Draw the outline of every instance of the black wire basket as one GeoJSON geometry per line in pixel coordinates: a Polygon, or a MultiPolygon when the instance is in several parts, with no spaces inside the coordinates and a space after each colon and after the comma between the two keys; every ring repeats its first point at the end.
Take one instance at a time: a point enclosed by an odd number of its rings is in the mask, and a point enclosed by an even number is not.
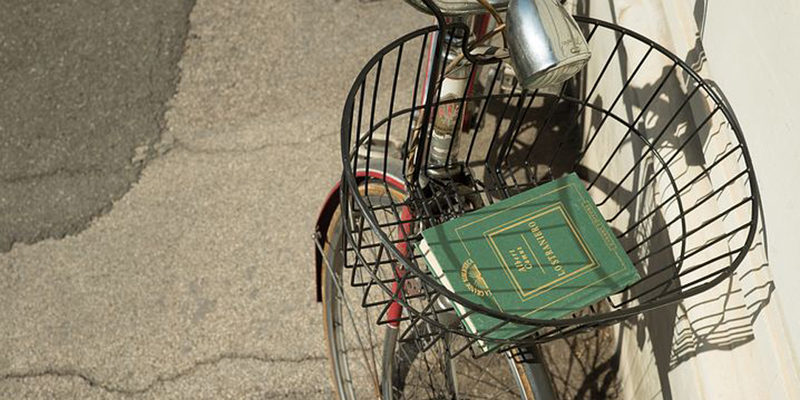
{"type": "Polygon", "coordinates": [[[755,235],[759,198],[752,165],[739,124],[719,93],[684,62],[658,44],[625,28],[591,18],[575,17],[592,50],[592,61],[574,78],[558,86],[534,91],[521,90],[502,59],[473,60],[466,69],[472,82],[460,98],[439,99],[447,52],[470,35],[467,25],[456,23],[428,27],[409,33],[380,50],[363,68],[349,92],[343,114],[341,142],[344,168],[341,192],[344,227],[344,258],[350,284],[363,289],[362,306],[379,309],[377,324],[400,324],[401,340],[414,340],[429,345],[453,333],[465,339],[449,352],[456,354],[468,349],[481,354],[476,341],[521,354],[528,346],[617,322],[645,311],[674,303],[712,288],[730,276],[746,255],[755,235]],[[638,270],[642,279],[599,303],[556,320],[529,319],[488,308],[450,292],[433,278],[416,248],[422,230],[572,172],[577,172],[638,270]],[[451,141],[450,160],[445,166],[430,163],[431,136],[442,108],[458,107],[458,141],[451,141]],[[508,323],[528,326],[524,334],[507,340],[466,331],[453,311],[454,303],[471,313],[484,313],[498,319],[498,329],[508,323]],[[369,188],[384,188],[384,192],[401,193],[376,201],[369,188]],[[402,306],[402,316],[391,317],[390,307],[402,306]]]}

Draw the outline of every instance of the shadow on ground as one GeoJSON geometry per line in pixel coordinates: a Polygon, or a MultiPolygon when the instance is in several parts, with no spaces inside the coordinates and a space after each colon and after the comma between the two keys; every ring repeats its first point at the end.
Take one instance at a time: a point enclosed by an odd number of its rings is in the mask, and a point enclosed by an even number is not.
{"type": "Polygon", "coordinates": [[[0,105],[0,252],[9,251],[15,242],[32,243],[43,239],[73,234],[87,227],[92,218],[110,209],[113,202],[127,192],[148,159],[157,154],[167,101],[174,94],[178,79],[178,65],[188,28],[188,17],[194,0],[130,2],[116,1],[70,5],[38,0],[29,2],[11,1],[0,4],[0,105]]]}

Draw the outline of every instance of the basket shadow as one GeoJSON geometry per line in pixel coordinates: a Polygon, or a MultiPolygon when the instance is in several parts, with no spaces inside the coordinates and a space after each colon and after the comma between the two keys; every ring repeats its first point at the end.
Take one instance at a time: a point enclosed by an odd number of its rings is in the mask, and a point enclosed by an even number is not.
{"type": "MultiPolygon", "coordinates": [[[[751,324],[768,303],[775,286],[770,282],[747,293],[741,293],[732,285],[733,279],[743,279],[734,275],[727,280],[728,287],[724,294],[716,298],[694,303],[690,308],[678,303],[656,309],[622,323],[615,341],[610,327],[545,344],[545,351],[560,398],[616,398],[619,393],[617,378],[624,337],[632,333],[640,351],[652,351],[663,398],[672,398],[669,373],[682,363],[706,351],[730,350],[754,340],[751,324]],[[742,316],[743,309],[730,298],[743,295],[749,297],[748,315],[742,316]],[[701,308],[705,310],[702,316],[693,315],[688,326],[676,326],[676,321],[689,321],[687,314],[701,308]],[[753,299],[755,291],[759,293],[760,299],[753,299]],[[708,312],[708,307],[718,311],[708,312]]],[[[613,203],[623,206],[629,215],[648,220],[646,233],[655,232],[642,247],[635,234],[624,235],[618,229],[616,233],[625,248],[641,247],[640,251],[647,255],[647,262],[637,263],[640,274],[645,277],[656,275],[662,266],[672,266],[673,273],[637,286],[625,294],[630,298],[645,302],[672,288],[680,294],[679,265],[671,252],[654,249],[670,248],[674,244],[667,228],[670,224],[663,213],[630,201],[639,188],[635,186],[628,190],[583,164],[575,165],[583,138],[578,128],[574,138],[564,137],[574,119],[575,108],[567,104],[559,111],[559,105],[545,99],[540,105],[532,107],[522,124],[521,133],[514,133],[510,128],[496,138],[496,144],[487,152],[489,163],[502,166],[500,175],[488,170],[484,171],[484,179],[495,184],[488,194],[496,198],[502,198],[548,179],[546,175],[532,174],[531,160],[553,155],[556,149],[564,149],[561,167],[550,167],[544,170],[555,177],[574,171],[585,181],[589,181],[613,203]],[[559,115],[558,120],[550,123],[550,129],[541,130],[543,115],[559,115]],[[529,151],[534,142],[542,145],[529,151]],[[559,112],[548,113],[553,108],[559,112]],[[579,145],[564,145],[573,142],[579,145]]],[[[656,119],[667,120],[675,107],[669,96],[653,103],[651,111],[656,119]]],[[[647,181],[657,173],[654,165],[643,164],[635,170],[636,182],[647,181]]],[[[704,165],[704,154],[687,154],[685,162],[690,166],[704,165]]],[[[631,140],[631,151],[638,157],[643,157],[648,148],[641,142],[631,140]]],[[[654,88],[646,86],[631,90],[631,96],[650,96],[654,88]]],[[[681,145],[676,137],[666,135],[663,147],[674,149],[681,145]]],[[[587,124],[594,128],[602,122],[594,114],[587,124]]],[[[495,118],[503,117],[508,111],[495,106],[495,118]]],[[[597,96],[592,104],[603,109],[603,96],[597,96]]],[[[663,79],[669,79],[670,69],[663,69],[663,79]]],[[[698,138],[714,134],[708,130],[699,133],[698,138]]],[[[692,121],[683,121],[687,127],[692,121]]]]}
{"type": "MultiPolygon", "coordinates": [[[[610,389],[600,377],[616,376],[622,352],[621,345],[626,335],[634,334],[636,346],[642,351],[648,351],[648,340],[653,355],[663,398],[673,399],[669,375],[675,368],[705,352],[732,350],[754,340],[752,325],[770,301],[775,286],[771,279],[742,293],[735,281],[743,281],[750,275],[768,267],[767,262],[743,271],[739,271],[719,285],[727,285],[719,296],[694,302],[689,306],[679,303],[657,309],[623,322],[618,328],[618,333],[608,341],[617,348],[609,354],[596,350],[587,352],[585,342],[592,340],[591,336],[575,336],[577,340],[565,339],[563,344],[553,347],[567,353],[575,360],[569,362],[567,370],[553,371],[556,383],[560,388],[560,398],[589,398],[616,397],[620,394],[610,389]],[[572,366],[575,362],[583,368],[584,380],[570,374],[572,366]],[[559,372],[568,376],[557,376],[559,372]],[[577,339],[583,337],[584,343],[577,339]]],[[[688,93],[677,84],[670,89],[675,96],[657,96],[651,105],[648,117],[657,121],[669,120],[676,106],[675,102],[688,93]]],[[[706,142],[719,133],[690,119],[681,122],[687,131],[698,130],[692,140],[706,142]]],[[[703,166],[725,156],[721,154],[704,154],[700,152],[685,152],[687,166],[703,166]]],[[[653,85],[644,85],[625,94],[629,98],[648,98],[653,92],[653,85]]],[[[658,248],[669,243],[671,238],[665,232],[650,239],[650,248],[658,248]]],[[[685,146],[676,135],[666,135],[663,144],[664,148],[676,149],[685,146]]],[[[703,51],[698,40],[697,46],[690,51],[686,58],[692,64],[702,57],[703,51]]],[[[667,223],[660,212],[652,215],[652,229],[658,231],[667,223]]],[[[670,256],[659,253],[658,258],[650,260],[654,265],[669,265],[674,263],[670,256]]],[[[596,172],[578,169],[578,174],[584,179],[603,181],[596,172]]],[[[746,250],[752,251],[765,243],[766,237],[762,227],[753,246],[746,250]]],[[[627,56],[623,45],[620,52],[623,80],[626,75],[627,56]]],[[[664,67],[655,82],[667,81],[672,73],[669,67],[664,67]]],[[[625,195],[617,189],[611,196],[612,201],[620,202],[625,195]]],[[[633,237],[625,236],[620,238],[627,249],[632,245],[633,237]]],[[[645,148],[632,142],[633,151],[640,156],[645,148]]],[[[596,187],[607,188],[616,187],[614,182],[600,183],[596,187]]],[[[633,107],[627,106],[629,121],[635,115],[633,107]]],[[[602,109],[603,100],[599,95],[593,102],[602,109]]],[[[639,288],[631,293],[635,297],[647,288],[639,288]]],[[[645,122],[640,122],[636,128],[645,132],[645,122]]],[[[588,14],[588,2],[579,2],[587,9],[583,12],[588,14]]],[[[642,212],[634,208],[628,211],[635,215],[642,212]]],[[[687,148],[703,148],[691,142],[687,148]]],[[[638,265],[640,273],[647,274],[642,265],[638,265]]],[[[644,177],[653,172],[642,170],[644,177]]],[[[625,104],[636,104],[636,101],[625,101],[625,104]]],[[[598,125],[593,120],[590,125],[598,125]]]]}

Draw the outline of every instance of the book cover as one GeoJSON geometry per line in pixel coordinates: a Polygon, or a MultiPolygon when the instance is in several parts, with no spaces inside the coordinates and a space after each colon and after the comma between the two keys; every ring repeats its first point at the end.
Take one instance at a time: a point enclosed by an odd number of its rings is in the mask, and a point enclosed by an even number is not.
{"type": "MultiPolygon", "coordinates": [[[[635,282],[639,277],[628,256],[593,202],[580,179],[574,173],[521,193],[424,231],[418,246],[434,276],[448,289],[476,303],[508,313],[535,319],[555,319],[595,303],[635,282]]],[[[480,313],[467,313],[459,304],[454,305],[468,331],[487,337],[505,339],[528,333],[533,329],[529,326],[508,324],[498,328],[499,320],[480,313]]],[[[485,344],[480,340],[479,345],[488,351],[485,344]]]]}

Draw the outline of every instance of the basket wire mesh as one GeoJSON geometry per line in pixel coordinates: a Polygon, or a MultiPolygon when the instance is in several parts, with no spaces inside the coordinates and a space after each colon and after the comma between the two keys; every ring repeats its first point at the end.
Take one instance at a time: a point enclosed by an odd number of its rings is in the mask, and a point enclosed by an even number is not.
{"type": "Polygon", "coordinates": [[[720,95],[686,64],[657,43],[624,28],[591,18],[575,17],[592,50],[592,62],[573,79],[555,87],[529,91],[519,88],[503,60],[470,62],[468,77],[473,82],[459,98],[441,99],[444,55],[470,33],[463,24],[432,26],[409,33],[383,48],[366,64],[351,88],[343,113],[341,142],[344,170],[341,192],[344,227],[344,258],[351,285],[363,288],[362,306],[380,309],[377,324],[401,324],[401,340],[414,340],[429,346],[450,333],[466,337],[464,344],[450,350],[454,355],[468,349],[480,353],[487,343],[524,357],[526,346],[621,321],[638,313],[671,304],[715,286],[735,271],[754,238],[759,198],[752,165],[739,125],[720,95]],[[423,230],[572,172],[577,173],[639,272],[642,279],[600,302],[556,320],[530,319],[484,307],[445,289],[432,277],[415,246],[423,230]],[[429,140],[441,108],[457,109],[456,133],[460,140],[451,142],[446,165],[432,165],[429,140]],[[484,313],[498,320],[494,329],[476,334],[465,330],[459,320],[476,313],[484,313]],[[373,184],[405,194],[378,203],[364,194],[373,184]],[[494,338],[491,333],[507,324],[527,325],[525,332],[511,339],[494,338]],[[390,307],[401,305],[404,313],[391,318],[390,307]],[[456,303],[468,312],[460,316],[453,312],[456,303]]]}

